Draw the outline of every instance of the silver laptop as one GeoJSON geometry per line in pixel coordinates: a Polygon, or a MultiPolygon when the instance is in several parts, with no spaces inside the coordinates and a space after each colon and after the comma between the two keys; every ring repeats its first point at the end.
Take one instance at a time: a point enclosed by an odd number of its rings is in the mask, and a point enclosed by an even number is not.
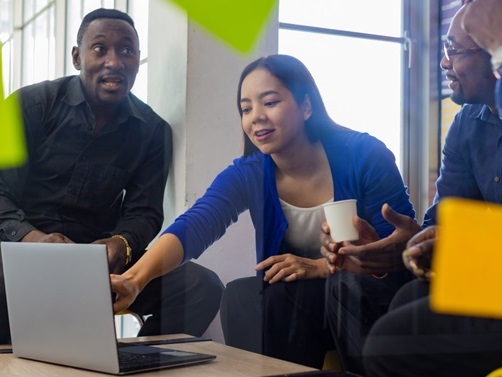
{"type": "Polygon", "coordinates": [[[113,374],[129,374],[139,372],[208,361],[216,357],[212,355],[178,351],[152,346],[118,344],[116,338],[106,246],[93,244],[65,244],[2,242],[1,247],[13,353],[20,357],[113,374]]]}

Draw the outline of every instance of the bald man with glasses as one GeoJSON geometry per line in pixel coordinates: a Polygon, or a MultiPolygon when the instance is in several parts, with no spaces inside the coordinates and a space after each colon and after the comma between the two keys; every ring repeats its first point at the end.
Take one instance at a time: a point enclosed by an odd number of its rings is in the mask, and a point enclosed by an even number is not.
{"type": "Polygon", "coordinates": [[[499,113],[499,117],[502,112],[502,21],[502,1],[498,0],[476,0],[467,7],[462,22],[462,28],[476,43],[491,55],[491,62],[494,75],[497,79],[496,90],[496,103],[499,113]]]}
{"type": "MultiPolygon", "coordinates": [[[[429,307],[429,294],[430,262],[436,236],[436,206],[441,198],[452,196],[502,203],[501,177],[502,165],[502,123],[495,102],[495,78],[490,54],[480,47],[468,33],[471,20],[465,18],[470,7],[478,6],[483,0],[478,0],[461,8],[452,19],[445,46],[444,56],[440,64],[448,79],[453,102],[464,105],[456,115],[446,138],[440,175],[436,184],[437,190],[432,207],[427,211],[423,225],[426,229],[414,237],[408,244],[408,248],[403,254],[403,262],[418,278],[400,289],[390,305],[389,312],[377,321],[368,335],[364,349],[364,362],[368,377],[455,376],[484,376],[502,365],[502,320],[461,316],[443,315],[432,312],[429,307]]],[[[466,272],[466,279],[475,278],[466,272]]]]}

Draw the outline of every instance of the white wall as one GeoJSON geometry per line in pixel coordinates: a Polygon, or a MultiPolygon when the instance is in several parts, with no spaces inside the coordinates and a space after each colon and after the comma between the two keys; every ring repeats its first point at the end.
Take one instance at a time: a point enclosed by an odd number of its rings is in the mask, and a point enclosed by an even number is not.
{"type": "MultiPolygon", "coordinates": [[[[236,99],[237,84],[242,69],[257,57],[277,52],[277,10],[254,51],[248,55],[240,55],[235,50],[214,38],[196,24],[188,21],[186,16],[179,8],[164,0],[150,0],[148,62],[148,103],[173,127],[174,145],[174,156],[165,195],[165,227],[178,215],[191,206],[198,197],[202,195],[216,175],[242,153],[242,134],[236,99]]],[[[254,231],[248,212],[240,216],[238,223],[231,226],[225,236],[211,247],[196,261],[216,272],[225,284],[238,277],[253,275],[255,262],[254,231]]],[[[216,340],[223,342],[218,316],[205,334],[216,340]]]]}

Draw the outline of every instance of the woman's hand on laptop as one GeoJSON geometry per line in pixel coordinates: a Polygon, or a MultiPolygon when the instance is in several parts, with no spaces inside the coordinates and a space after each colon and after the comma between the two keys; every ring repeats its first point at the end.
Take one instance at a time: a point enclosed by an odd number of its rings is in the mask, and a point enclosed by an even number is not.
{"type": "Polygon", "coordinates": [[[113,303],[113,307],[115,314],[126,309],[133,303],[140,292],[141,291],[140,287],[131,280],[127,278],[124,274],[120,275],[110,274],[111,287],[112,291],[116,294],[115,302],[113,303]]]}
{"type": "Polygon", "coordinates": [[[116,295],[114,306],[115,312],[119,312],[129,307],[134,301],[138,295],[150,281],[171,271],[181,264],[183,260],[183,248],[181,242],[175,235],[168,233],[164,233],[153,244],[140,259],[121,275],[111,274],[111,280],[112,290],[116,295]]]}

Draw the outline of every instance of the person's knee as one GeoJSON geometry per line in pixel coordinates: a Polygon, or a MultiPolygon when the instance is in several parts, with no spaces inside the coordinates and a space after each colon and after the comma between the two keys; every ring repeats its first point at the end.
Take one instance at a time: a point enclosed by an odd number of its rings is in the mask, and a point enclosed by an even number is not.
{"type": "Polygon", "coordinates": [[[391,302],[389,306],[389,311],[394,310],[402,306],[412,302],[418,299],[428,296],[429,292],[429,287],[428,283],[422,282],[416,279],[402,286],[396,293],[391,302]]]}
{"type": "Polygon", "coordinates": [[[259,290],[257,286],[255,277],[245,277],[243,278],[239,278],[229,282],[226,286],[225,290],[223,294],[224,299],[228,299],[241,298],[252,292],[259,290]]]}
{"type": "Polygon", "coordinates": [[[197,291],[202,300],[209,301],[219,304],[222,295],[224,290],[224,285],[216,273],[209,269],[195,263],[191,263],[186,266],[188,270],[187,274],[190,278],[191,283],[195,291],[197,291]]]}
{"type": "Polygon", "coordinates": [[[256,277],[245,277],[243,278],[239,278],[227,283],[221,298],[220,309],[222,315],[224,315],[228,312],[247,305],[250,299],[258,296],[263,284],[258,281],[256,277]]]}
{"type": "Polygon", "coordinates": [[[238,278],[228,283],[222,297],[220,309],[220,320],[226,344],[235,347],[258,353],[262,353],[262,328],[261,291],[263,287],[263,282],[258,278],[254,277],[238,278]]]}

